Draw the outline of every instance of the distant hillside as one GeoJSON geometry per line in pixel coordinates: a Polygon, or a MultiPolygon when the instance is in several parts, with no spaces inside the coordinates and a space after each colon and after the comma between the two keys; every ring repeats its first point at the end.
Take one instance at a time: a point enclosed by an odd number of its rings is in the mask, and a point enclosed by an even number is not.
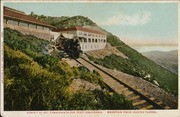
{"type": "Polygon", "coordinates": [[[154,51],[142,53],[142,54],[153,61],[169,70],[173,72],[174,73],[178,74],[178,50],[175,50],[166,52],[158,51],[154,51]]]}
{"type": "Polygon", "coordinates": [[[77,26],[81,27],[86,25],[97,26],[97,24],[96,24],[89,19],[87,18],[89,17],[77,16],[70,17],[64,16],[58,17],[54,17],[41,15],[39,16],[35,14],[29,14],[32,16],[40,20],[55,26],[58,28],[66,28],[70,27],[77,26]]]}
{"type": "MultiPolygon", "coordinates": [[[[123,54],[129,58],[127,59],[126,59],[120,56],[113,54],[109,56],[107,56],[102,59],[95,58],[92,56],[88,56],[90,60],[94,61],[96,63],[108,68],[120,70],[120,71],[136,76],[141,77],[148,81],[153,83],[153,80],[155,80],[159,83],[160,87],[167,91],[177,95],[178,89],[178,76],[175,74],[164,68],[145,57],[141,54],[127,45],[114,35],[108,32],[103,29],[86,17],[80,16],[67,17],[62,20],[61,21],[62,17],[58,18],[60,19],[54,22],[53,23],[49,22],[48,17],[44,18],[41,17],[43,16],[38,16],[37,19],[42,19],[46,22],[56,26],[58,28],[62,28],[74,26],[78,26],[100,31],[106,34],[107,36],[107,42],[118,49],[123,54]],[[151,76],[149,77],[147,79],[147,76],[151,76]]],[[[52,17],[51,17],[53,19],[58,17],[52,17]]]]}

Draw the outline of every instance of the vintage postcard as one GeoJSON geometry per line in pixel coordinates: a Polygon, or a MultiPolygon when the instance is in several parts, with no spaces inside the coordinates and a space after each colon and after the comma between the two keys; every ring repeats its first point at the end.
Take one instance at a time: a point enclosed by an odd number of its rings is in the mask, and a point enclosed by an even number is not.
{"type": "Polygon", "coordinates": [[[1,3],[1,96],[1,117],[29,117],[46,116],[55,117],[59,116],[76,117],[168,117],[180,117],[179,103],[178,54],[178,40],[179,28],[178,23],[179,1],[87,1],[83,0],[77,1],[17,1],[3,0],[1,3]]]}

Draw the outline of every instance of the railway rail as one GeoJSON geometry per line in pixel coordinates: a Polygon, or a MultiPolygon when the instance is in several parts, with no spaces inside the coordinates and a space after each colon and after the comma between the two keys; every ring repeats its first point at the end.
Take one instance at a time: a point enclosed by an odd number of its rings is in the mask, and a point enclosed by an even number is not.
{"type": "Polygon", "coordinates": [[[81,64],[88,69],[92,71],[92,70],[96,70],[102,76],[103,80],[110,89],[115,93],[121,94],[125,96],[127,99],[131,100],[135,109],[143,110],[152,109],[170,109],[170,107],[164,104],[156,98],[152,97],[146,93],[142,93],[141,90],[142,89],[138,89],[134,88],[134,86],[128,83],[123,81],[122,78],[116,77],[112,74],[102,69],[92,62],[82,57],[76,59],[76,61],[81,64]]]}

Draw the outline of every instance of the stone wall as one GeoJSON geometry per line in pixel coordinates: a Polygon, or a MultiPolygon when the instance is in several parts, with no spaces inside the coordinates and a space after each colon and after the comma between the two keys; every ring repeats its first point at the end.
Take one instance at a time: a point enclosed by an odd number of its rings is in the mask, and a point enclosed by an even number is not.
{"type": "Polygon", "coordinates": [[[98,50],[103,49],[105,48],[106,44],[105,42],[80,42],[81,50],[85,52],[86,51],[98,50]]]}
{"type": "Polygon", "coordinates": [[[14,29],[20,32],[25,35],[32,35],[39,38],[47,40],[50,40],[50,35],[51,37],[50,32],[50,31],[39,30],[34,28],[32,28],[21,26],[9,24],[4,23],[4,28],[9,28],[14,29]]]}

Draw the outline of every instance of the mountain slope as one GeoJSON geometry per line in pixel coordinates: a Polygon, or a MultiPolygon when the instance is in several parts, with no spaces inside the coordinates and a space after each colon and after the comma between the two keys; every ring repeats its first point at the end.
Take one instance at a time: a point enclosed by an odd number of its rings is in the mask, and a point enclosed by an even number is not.
{"type": "Polygon", "coordinates": [[[160,51],[154,51],[142,53],[142,54],[151,60],[164,67],[172,72],[176,74],[178,74],[178,52],[177,50],[173,50],[173,51],[164,52],[160,51]]]}
{"type": "Polygon", "coordinates": [[[119,70],[125,73],[144,78],[144,79],[153,83],[153,80],[156,80],[160,86],[162,88],[167,91],[177,95],[178,91],[178,76],[175,74],[158,65],[141,54],[127,45],[114,35],[106,31],[98,26],[86,17],[80,16],[73,16],[75,17],[70,17],[64,20],[54,23],[56,24],[55,26],[59,28],[62,27],[62,28],[74,26],[79,26],[89,28],[100,31],[106,34],[107,36],[107,42],[111,44],[111,45],[115,47],[126,56],[128,57],[128,59],[124,59],[123,57],[112,54],[101,59],[94,58],[93,56],[88,56],[90,60],[94,61],[96,63],[109,68],[119,70]],[[146,76],[151,76],[149,77],[146,76]]]}
{"type": "Polygon", "coordinates": [[[70,27],[77,26],[81,27],[86,25],[97,26],[97,24],[96,24],[89,19],[87,18],[89,17],[78,16],[68,17],[64,16],[60,17],[54,17],[48,16],[48,17],[43,15],[39,16],[35,14],[29,14],[32,16],[36,18],[52,25],[56,26],[58,28],[66,28],[70,27]]]}
{"type": "Polygon", "coordinates": [[[17,31],[6,28],[4,30],[4,82],[5,80],[4,87],[4,107],[6,111],[19,110],[82,110],[96,110],[129,109],[133,109],[132,102],[128,100],[122,95],[116,94],[110,95],[110,93],[102,80],[101,76],[97,74],[97,72],[92,73],[88,71],[82,67],[78,68],[70,68],[68,64],[62,61],[57,57],[42,53],[46,45],[49,45],[49,42],[35,37],[30,35],[24,35],[17,31]],[[88,90],[84,88],[84,84],[78,91],[74,91],[72,85],[73,81],[78,79],[85,81],[90,84],[99,85],[102,90],[88,90]]]}

